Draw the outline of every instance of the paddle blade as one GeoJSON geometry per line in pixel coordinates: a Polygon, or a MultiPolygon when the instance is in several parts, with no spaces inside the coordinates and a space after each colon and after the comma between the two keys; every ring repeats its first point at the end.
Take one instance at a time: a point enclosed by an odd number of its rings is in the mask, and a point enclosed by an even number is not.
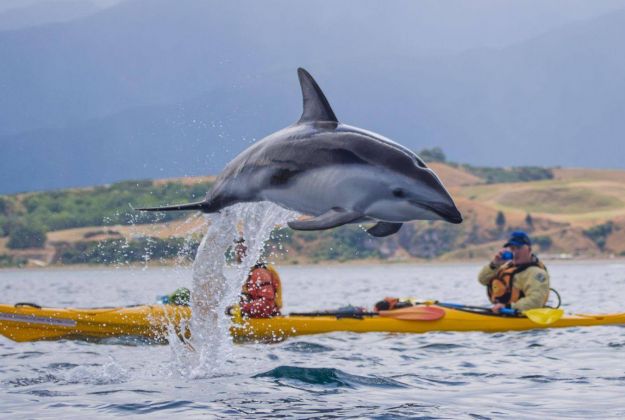
{"type": "Polygon", "coordinates": [[[523,312],[524,315],[533,322],[542,325],[548,325],[553,323],[559,320],[563,316],[564,312],[562,309],[542,308],[528,310],[523,312]]]}
{"type": "Polygon", "coordinates": [[[412,321],[434,321],[442,318],[446,315],[444,309],[432,306],[414,306],[400,309],[384,311],[380,311],[379,315],[383,317],[412,321]]]}

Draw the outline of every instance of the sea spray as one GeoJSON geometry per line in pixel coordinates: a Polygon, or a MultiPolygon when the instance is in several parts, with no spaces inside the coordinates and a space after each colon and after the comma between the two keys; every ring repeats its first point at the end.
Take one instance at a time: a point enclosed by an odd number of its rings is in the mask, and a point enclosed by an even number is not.
{"type": "Polygon", "coordinates": [[[233,350],[229,329],[231,322],[226,313],[228,306],[235,304],[251,267],[263,258],[265,243],[270,237],[272,230],[297,214],[268,202],[238,204],[224,209],[218,213],[206,215],[208,229],[198,249],[193,266],[193,285],[191,297],[192,317],[190,325],[191,338],[182,343],[178,340],[170,340],[174,357],[180,373],[190,377],[199,377],[223,374],[233,350]],[[233,244],[234,240],[240,237],[244,237],[247,252],[241,264],[231,268],[227,267],[226,254],[233,244]]]}

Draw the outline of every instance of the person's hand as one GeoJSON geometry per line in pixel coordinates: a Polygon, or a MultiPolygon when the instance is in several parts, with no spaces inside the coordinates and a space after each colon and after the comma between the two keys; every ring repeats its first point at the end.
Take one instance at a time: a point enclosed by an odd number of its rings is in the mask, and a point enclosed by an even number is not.
{"type": "Polygon", "coordinates": [[[495,266],[499,266],[503,264],[506,261],[502,258],[502,254],[508,250],[506,248],[502,248],[495,254],[492,260],[492,264],[495,266]]]}
{"type": "Polygon", "coordinates": [[[501,303],[496,303],[498,304],[493,305],[491,309],[491,310],[493,313],[498,314],[502,308],[505,308],[505,305],[501,303]]]}

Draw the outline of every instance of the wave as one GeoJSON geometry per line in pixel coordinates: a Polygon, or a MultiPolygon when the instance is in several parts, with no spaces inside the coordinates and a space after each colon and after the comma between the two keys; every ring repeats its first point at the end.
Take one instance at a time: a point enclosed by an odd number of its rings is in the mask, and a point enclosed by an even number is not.
{"type": "Polygon", "coordinates": [[[283,348],[283,350],[291,352],[304,353],[318,353],[322,352],[333,351],[334,349],[328,346],[325,346],[320,344],[307,342],[303,341],[293,342],[286,344],[283,348]]]}
{"type": "Polygon", "coordinates": [[[269,371],[255,375],[254,378],[261,378],[284,379],[298,381],[309,384],[353,388],[362,386],[375,387],[402,388],[409,386],[389,378],[353,375],[336,368],[313,368],[290,366],[279,366],[269,371]]]}

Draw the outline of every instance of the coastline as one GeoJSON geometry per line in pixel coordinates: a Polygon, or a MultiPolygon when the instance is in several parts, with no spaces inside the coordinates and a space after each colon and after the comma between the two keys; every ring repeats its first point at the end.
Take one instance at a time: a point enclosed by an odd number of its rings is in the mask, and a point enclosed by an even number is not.
{"type": "MultiPolygon", "coordinates": [[[[309,262],[303,263],[294,263],[286,261],[269,261],[273,265],[280,267],[314,267],[323,266],[334,267],[338,266],[347,267],[352,266],[356,267],[386,265],[413,265],[440,266],[479,265],[488,262],[482,259],[434,260],[406,259],[402,260],[385,260],[363,259],[359,260],[336,261],[336,260],[321,261],[314,263],[309,262]]],[[[31,265],[20,267],[0,267],[0,272],[31,271],[47,270],[51,271],[82,270],[147,270],[153,268],[168,268],[191,269],[193,263],[177,264],[173,262],[151,261],[147,264],[136,263],[128,264],[113,264],[109,265],[97,264],[88,264],[48,265],[43,266],[31,265]]],[[[610,257],[603,256],[592,258],[547,258],[543,260],[552,265],[596,265],[614,263],[625,263],[625,256],[618,256],[610,257]]]]}

